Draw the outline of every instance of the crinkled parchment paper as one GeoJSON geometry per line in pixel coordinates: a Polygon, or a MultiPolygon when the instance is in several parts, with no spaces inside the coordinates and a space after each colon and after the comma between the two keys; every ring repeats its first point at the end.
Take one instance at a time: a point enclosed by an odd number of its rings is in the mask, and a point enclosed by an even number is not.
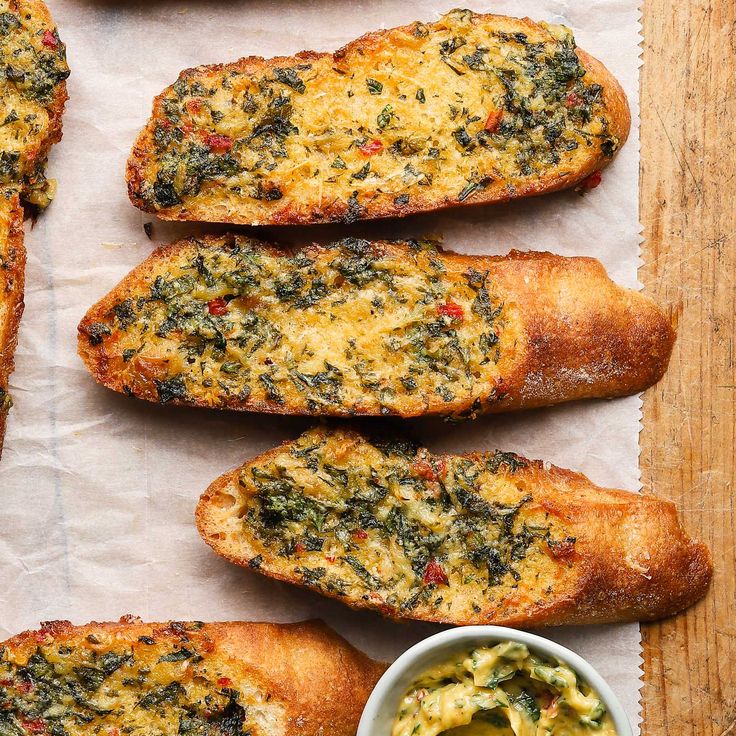
{"type": "MultiPolygon", "coordinates": [[[[50,172],[59,182],[57,199],[27,235],[28,257],[26,305],[12,386],[15,399],[0,470],[3,516],[0,550],[0,634],[14,633],[48,619],[109,620],[131,611],[147,619],[265,619],[283,621],[319,616],[375,657],[391,658],[437,628],[429,625],[390,623],[235,567],[217,558],[198,537],[192,517],[198,496],[216,476],[304,428],[304,421],[157,406],[125,398],[95,385],[75,353],[76,325],[86,310],[158,244],[195,230],[194,226],[153,223],[153,243],[146,238],[141,225],[153,219],[130,206],[123,181],[124,164],[135,135],[148,116],[152,99],[187,66],[232,60],[248,54],[289,54],[302,49],[333,50],[368,30],[435,18],[455,5],[454,0],[283,0],[197,1],[50,0],[72,68],[63,142],[52,153],[50,172]]],[[[473,9],[531,17],[571,25],[581,46],[604,61],[625,86],[635,122],[629,142],[603,177],[603,185],[583,198],[571,191],[505,206],[470,209],[356,227],[350,232],[366,235],[443,235],[446,247],[474,253],[503,253],[514,247],[599,257],[618,282],[635,287],[639,252],[638,195],[638,115],[639,17],[636,0],[598,0],[593,3],[564,0],[475,0],[473,9]]],[[[600,485],[638,490],[639,397],[631,399],[591,402],[502,417],[488,417],[458,426],[422,420],[411,427],[434,449],[460,451],[502,448],[582,471],[600,485]]],[[[640,641],[638,625],[549,630],[544,634],[567,644],[589,659],[607,678],[637,725],[640,641]]],[[[346,227],[266,231],[282,240],[321,239],[344,234],[346,227]]]]}

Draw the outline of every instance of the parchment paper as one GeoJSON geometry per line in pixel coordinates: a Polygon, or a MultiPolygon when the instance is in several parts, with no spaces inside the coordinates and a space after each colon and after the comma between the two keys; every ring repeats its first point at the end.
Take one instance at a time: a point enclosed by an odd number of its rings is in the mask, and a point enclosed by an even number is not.
{"type": "MultiPolygon", "coordinates": [[[[57,199],[27,235],[28,259],[26,304],[11,389],[15,398],[0,471],[3,517],[0,548],[0,634],[11,634],[53,618],[110,620],[130,611],[148,619],[263,619],[283,621],[319,616],[372,656],[391,658],[438,628],[429,625],[389,623],[235,567],[217,558],[199,539],[192,520],[197,497],[216,476],[301,430],[308,422],[275,417],[248,416],[157,406],[122,397],[95,385],[76,355],[76,325],[86,310],[157,245],[198,228],[153,222],[153,243],[146,238],[141,225],[151,220],[128,204],[123,177],[124,163],[137,131],[148,117],[152,98],[189,66],[233,60],[247,54],[289,54],[302,49],[333,50],[368,30],[435,18],[457,0],[291,0],[261,1],[153,0],[50,0],[72,68],[63,140],[51,155],[50,174],[59,180],[57,199]]],[[[639,252],[638,195],[638,0],[502,0],[474,0],[473,9],[565,23],[574,29],[579,44],[605,62],[627,90],[635,123],[628,144],[603,176],[603,185],[585,197],[569,192],[501,207],[470,209],[352,228],[354,235],[442,235],[448,248],[475,253],[504,253],[512,247],[598,257],[618,282],[635,287],[639,252]]],[[[422,420],[411,427],[434,449],[456,451],[501,448],[583,471],[597,484],[638,490],[638,443],[640,400],[636,397],[608,402],[589,402],[522,414],[483,418],[460,426],[422,420]]],[[[544,634],[569,645],[591,661],[610,682],[637,728],[639,720],[640,635],[638,625],[547,630],[544,634]]],[[[284,240],[332,238],[347,231],[341,226],[264,232],[284,240]]]]}

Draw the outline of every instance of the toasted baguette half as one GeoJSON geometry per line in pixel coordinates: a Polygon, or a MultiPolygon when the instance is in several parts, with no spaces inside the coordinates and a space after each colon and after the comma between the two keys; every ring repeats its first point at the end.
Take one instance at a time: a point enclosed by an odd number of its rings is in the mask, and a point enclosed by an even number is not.
{"type": "Polygon", "coordinates": [[[688,538],[678,521],[674,504],[651,497],[597,487],[580,474],[502,452],[436,456],[406,440],[377,440],[345,428],[329,429],[318,427],[218,478],[201,497],[196,514],[200,534],[218,555],[274,578],[307,587],[357,608],[370,608],[388,616],[462,625],[487,624],[526,626],[600,623],[655,619],[679,612],[703,596],[711,579],[712,565],[707,547],[688,538]]]}
{"type": "Polygon", "coordinates": [[[366,657],[319,621],[287,625],[233,622],[203,624],[195,622],[143,623],[128,616],[117,623],[94,623],[76,627],[66,621],[46,622],[39,630],[26,632],[4,642],[0,651],[0,701],[6,734],[63,734],[82,736],[97,734],[178,734],[182,736],[354,736],[363,705],[385,666],[366,657]]]}
{"type": "Polygon", "coordinates": [[[233,63],[188,69],[154,101],[152,116],[135,143],[127,167],[128,192],[134,205],[168,220],[195,220],[247,224],[303,224],[400,216],[455,206],[499,202],[573,187],[607,165],[628,136],[631,115],[622,88],[601,63],[577,47],[569,29],[521,19],[456,10],[429,24],[417,23],[365,35],[334,54],[308,52],[276,58],[247,57],[233,63]]]}
{"type": "Polygon", "coordinates": [[[13,190],[0,188],[0,457],[2,452],[7,415],[12,403],[8,388],[9,378],[14,368],[14,356],[19,325],[24,306],[24,276],[26,257],[23,239],[23,210],[17,193],[13,190]]]}
{"type": "Polygon", "coordinates": [[[344,240],[328,245],[285,250],[239,235],[184,240],[157,250],[86,314],[79,327],[79,353],[97,381],[117,391],[156,402],[284,414],[325,415],[463,415],[533,407],[581,398],[618,396],[642,390],[658,380],[666,368],[675,335],[669,320],[651,299],[613,284],[598,261],[586,258],[565,258],[546,253],[513,253],[504,257],[477,257],[444,252],[431,243],[344,240]]]}
{"type": "Polygon", "coordinates": [[[47,180],[44,173],[50,146],[61,138],[62,116],[67,96],[65,81],[69,74],[64,45],[60,40],[52,18],[45,4],[39,0],[0,0],[0,62],[4,71],[0,80],[0,186],[14,185],[19,188],[23,202],[39,208],[45,207],[54,196],[56,182],[47,180]]]}

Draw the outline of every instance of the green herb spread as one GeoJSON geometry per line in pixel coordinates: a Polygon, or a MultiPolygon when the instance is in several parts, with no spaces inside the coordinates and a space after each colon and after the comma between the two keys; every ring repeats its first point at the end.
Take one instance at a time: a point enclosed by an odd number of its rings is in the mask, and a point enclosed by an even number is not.
{"type": "Polygon", "coordinates": [[[455,656],[423,673],[411,686],[402,701],[390,736],[548,736],[581,736],[588,734],[615,736],[616,732],[609,714],[597,693],[568,666],[559,660],[530,653],[524,644],[508,641],[489,647],[481,647],[455,656]]]}

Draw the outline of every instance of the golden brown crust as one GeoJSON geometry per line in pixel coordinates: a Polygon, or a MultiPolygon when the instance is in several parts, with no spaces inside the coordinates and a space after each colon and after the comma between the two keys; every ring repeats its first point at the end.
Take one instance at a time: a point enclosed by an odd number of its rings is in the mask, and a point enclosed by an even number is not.
{"type": "MultiPolygon", "coordinates": [[[[352,218],[347,200],[338,199],[313,207],[294,202],[256,218],[228,208],[224,203],[210,205],[191,202],[169,207],[156,208],[141,195],[154,147],[154,131],[158,121],[162,117],[164,101],[172,88],[170,87],[154,99],[151,118],[136,140],[127,163],[126,176],[129,198],[136,207],[155,214],[163,220],[202,221],[249,225],[301,225],[343,221],[352,218]]],[[[406,216],[422,212],[438,211],[454,207],[492,204],[545,194],[576,187],[592,174],[605,168],[613,159],[600,152],[573,172],[550,166],[549,173],[510,187],[502,177],[464,201],[456,194],[449,195],[434,191],[433,187],[425,187],[428,191],[415,193],[408,204],[387,199],[374,200],[365,205],[359,219],[376,219],[406,216]]],[[[250,56],[228,64],[203,65],[183,71],[178,79],[184,80],[225,70],[256,75],[268,69],[291,66],[300,62],[330,58],[332,67],[345,68],[352,57],[366,58],[384,41],[387,34],[411,33],[416,23],[396,28],[370,32],[351,42],[333,54],[304,51],[289,57],[266,58],[250,56]]],[[[630,131],[630,112],[626,96],[620,84],[602,63],[580,48],[574,50],[586,71],[586,82],[600,85],[610,132],[618,142],[618,148],[624,144],[630,131]]],[[[475,22],[496,21],[503,23],[510,21],[533,32],[539,31],[540,25],[528,18],[519,19],[493,14],[474,14],[475,22]]]]}
{"type": "Polygon", "coordinates": [[[576,554],[580,554],[585,572],[575,590],[550,606],[540,606],[530,621],[507,611],[502,612],[504,625],[561,625],[655,620],[676,614],[704,597],[714,572],[710,553],[706,545],[689,537],[680,523],[675,504],[652,496],[598,487],[582,474],[536,461],[520,471],[526,477],[531,488],[543,489],[545,509],[566,519],[577,532],[576,554]]]}
{"type": "MultiPolygon", "coordinates": [[[[513,595],[489,600],[472,599],[478,611],[461,617],[422,603],[410,608],[399,608],[370,595],[352,596],[319,589],[320,593],[358,609],[369,608],[391,618],[404,618],[456,625],[479,625],[488,624],[526,627],[656,620],[678,613],[698,601],[707,591],[714,570],[708,547],[690,538],[680,524],[674,504],[655,497],[599,487],[582,474],[513,455],[523,466],[514,471],[514,480],[530,495],[532,506],[543,508],[549,515],[558,519],[564,532],[576,540],[571,557],[562,559],[556,579],[545,581],[556,586],[553,594],[543,599],[531,599],[523,577],[513,595]],[[575,574],[563,578],[563,568],[570,566],[575,574]]],[[[248,527],[240,521],[242,549],[236,549],[222,523],[222,510],[238,492],[240,474],[247,465],[264,463],[294,443],[288,441],[216,479],[201,496],[196,512],[197,527],[204,541],[223,559],[288,583],[309,588],[299,576],[284,573],[260,550],[258,565],[249,564],[257,555],[255,544],[250,546],[248,527]]],[[[438,595],[468,597],[464,592],[440,587],[438,595]]],[[[349,443],[362,440],[360,433],[342,429],[349,443]]],[[[481,460],[479,453],[466,453],[459,457],[481,460]]],[[[437,455],[439,464],[458,456],[437,455]]]]}
{"type": "Polygon", "coordinates": [[[675,338],[674,326],[657,304],[645,295],[619,287],[609,279],[601,263],[593,258],[567,258],[547,253],[525,253],[514,251],[503,262],[503,270],[493,271],[514,296],[522,311],[527,338],[526,359],[500,389],[509,394],[505,400],[491,407],[490,411],[530,408],[585,398],[625,396],[637,392],[659,381],[667,367],[675,338]]]}
{"type": "Polygon", "coordinates": [[[0,454],[1,456],[7,416],[10,404],[7,393],[9,377],[14,368],[14,354],[17,342],[17,334],[24,307],[24,278],[26,255],[23,240],[23,210],[16,192],[9,190],[0,190],[0,390],[0,454]]]}
{"type": "MultiPolygon", "coordinates": [[[[470,268],[488,273],[505,300],[513,304],[520,334],[511,366],[495,385],[480,388],[492,397],[479,408],[471,396],[448,403],[436,395],[428,396],[424,404],[394,412],[398,416],[494,413],[543,406],[577,399],[623,396],[641,391],[658,381],[666,369],[676,334],[668,317],[649,297],[614,285],[599,262],[589,258],[568,258],[546,253],[522,253],[514,250],[506,256],[468,256],[440,250],[440,257],[448,271],[463,273],[470,268]]],[[[88,311],[79,326],[78,351],[96,381],[114,390],[155,402],[159,401],[153,380],[141,373],[134,381],[119,372],[114,343],[108,349],[106,339],[94,345],[90,337],[94,324],[109,324],[112,307],[135,293],[148,293],[153,273],[164,264],[176,262],[177,256],[195,243],[214,246],[223,241],[222,237],[210,236],[196,240],[183,240],[158,249],[88,311]]],[[[305,407],[246,397],[245,401],[232,394],[219,408],[266,413],[342,416],[379,413],[367,406],[319,406],[310,412],[305,407]]],[[[407,245],[382,241],[372,244],[372,248],[401,256],[407,245]]],[[[205,407],[214,405],[194,395],[183,400],[175,399],[170,403],[205,407]]],[[[277,249],[271,244],[249,241],[269,253],[294,253],[277,249]]]]}
{"type": "MultiPolygon", "coordinates": [[[[208,657],[225,657],[241,664],[243,676],[260,684],[263,691],[270,694],[269,702],[286,708],[285,730],[274,728],[273,736],[353,736],[364,705],[373,687],[386,668],[385,664],[374,661],[356,649],[319,620],[291,624],[229,622],[207,623],[194,632],[187,632],[186,636],[209,640],[215,647],[208,657]]],[[[68,621],[45,622],[39,630],[20,633],[2,644],[17,662],[33,655],[39,645],[58,643],[77,644],[92,636],[112,635],[118,642],[136,642],[140,636],[153,636],[181,645],[182,628],[175,623],[144,623],[127,615],[117,623],[94,623],[76,627],[68,621]]]]}
{"type": "Polygon", "coordinates": [[[375,684],[386,668],[385,664],[374,661],[354,648],[319,620],[288,625],[268,624],[252,624],[220,625],[223,645],[234,656],[246,648],[254,669],[277,688],[279,698],[291,706],[287,736],[330,733],[351,735],[355,732],[363,707],[375,684]],[[255,627],[269,627],[265,633],[255,627]]]}

